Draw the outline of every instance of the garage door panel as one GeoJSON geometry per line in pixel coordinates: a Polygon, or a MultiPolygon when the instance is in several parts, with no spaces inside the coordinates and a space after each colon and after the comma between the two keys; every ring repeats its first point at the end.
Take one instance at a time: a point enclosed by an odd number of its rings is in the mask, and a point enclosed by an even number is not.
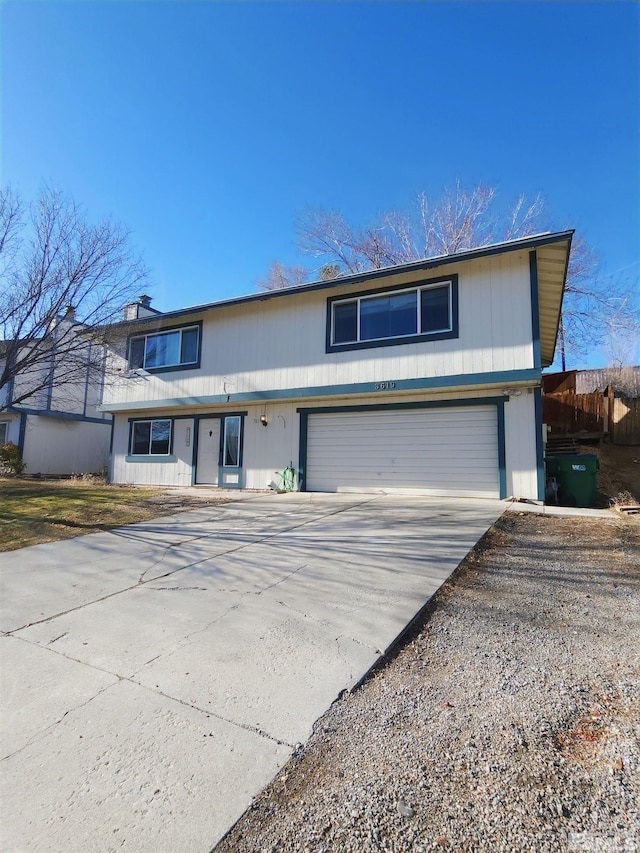
{"type": "Polygon", "coordinates": [[[495,406],[465,406],[459,407],[308,414],[306,488],[312,491],[356,491],[368,490],[403,491],[432,494],[495,497],[499,496],[497,422],[495,406]]]}

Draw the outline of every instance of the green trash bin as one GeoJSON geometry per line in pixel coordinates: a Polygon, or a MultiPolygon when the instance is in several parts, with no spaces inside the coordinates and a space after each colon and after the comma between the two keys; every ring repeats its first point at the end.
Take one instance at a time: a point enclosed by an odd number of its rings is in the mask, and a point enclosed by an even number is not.
{"type": "Polygon", "coordinates": [[[599,468],[599,458],[594,454],[558,454],[560,455],[547,457],[545,461],[547,478],[556,480],[558,484],[558,499],[560,504],[566,506],[589,507],[595,499],[597,479],[597,472],[599,468]]]}

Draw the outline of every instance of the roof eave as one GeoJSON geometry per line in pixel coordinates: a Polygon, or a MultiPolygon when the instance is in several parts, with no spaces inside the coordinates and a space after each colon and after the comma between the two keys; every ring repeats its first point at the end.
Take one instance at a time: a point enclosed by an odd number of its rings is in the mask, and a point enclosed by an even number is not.
{"type": "Polygon", "coordinates": [[[443,255],[418,261],[376,269],[324,281],[314,282],[274,291],[269,291],[198,305],[160,314],[156,317],[146,317],[123,321],[113,324],[113,328],[122,327],[127,328],[191,315],[204,313],[209,310],[274,299],[366,281],[373,280],[399,274],[424,271],[435,268],[514,251],[529,250],[567,240],[571,241],[574,230],[535,235],[525,238],[476,248],[448,255],[443,255]]]}

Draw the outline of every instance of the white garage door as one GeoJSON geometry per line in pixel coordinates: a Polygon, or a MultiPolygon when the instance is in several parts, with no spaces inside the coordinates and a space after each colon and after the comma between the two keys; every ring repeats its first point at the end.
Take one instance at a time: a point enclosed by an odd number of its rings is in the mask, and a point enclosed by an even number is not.
{"type": "Polygon", "coordinates": [[[499,497],[497,419],[495,406],[462,406],[458,407],[348,412],[308,413],[306,489],[310,491],[418,491],[426,494],[489,497],[499,497]]]}

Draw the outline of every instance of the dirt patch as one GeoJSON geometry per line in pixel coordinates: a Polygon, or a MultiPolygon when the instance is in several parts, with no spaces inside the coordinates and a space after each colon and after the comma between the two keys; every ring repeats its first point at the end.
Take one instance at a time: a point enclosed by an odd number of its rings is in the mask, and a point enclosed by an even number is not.
{"type": "Polygon", "coordinates": [[[313,735],[216,848],[216,853],[247,853],[255,851],[387,851],[419,853],[432,850],[493,851],[639,850],[640,826],[640,526],[631,521],[506,514],[441,590],[414,636],[356,690],[341,697],[317,723],[313,735]]]}
{"type": "Polygon", "coordinates": [[[600,447],[582,445],[581,452],[597,454],[599,458],[598,489],[601,499],[600,503],[605,506],[619,504],[627,504],[640,503],[640,447],[632,446],[621,446],[603,443],[600,447]]]}

